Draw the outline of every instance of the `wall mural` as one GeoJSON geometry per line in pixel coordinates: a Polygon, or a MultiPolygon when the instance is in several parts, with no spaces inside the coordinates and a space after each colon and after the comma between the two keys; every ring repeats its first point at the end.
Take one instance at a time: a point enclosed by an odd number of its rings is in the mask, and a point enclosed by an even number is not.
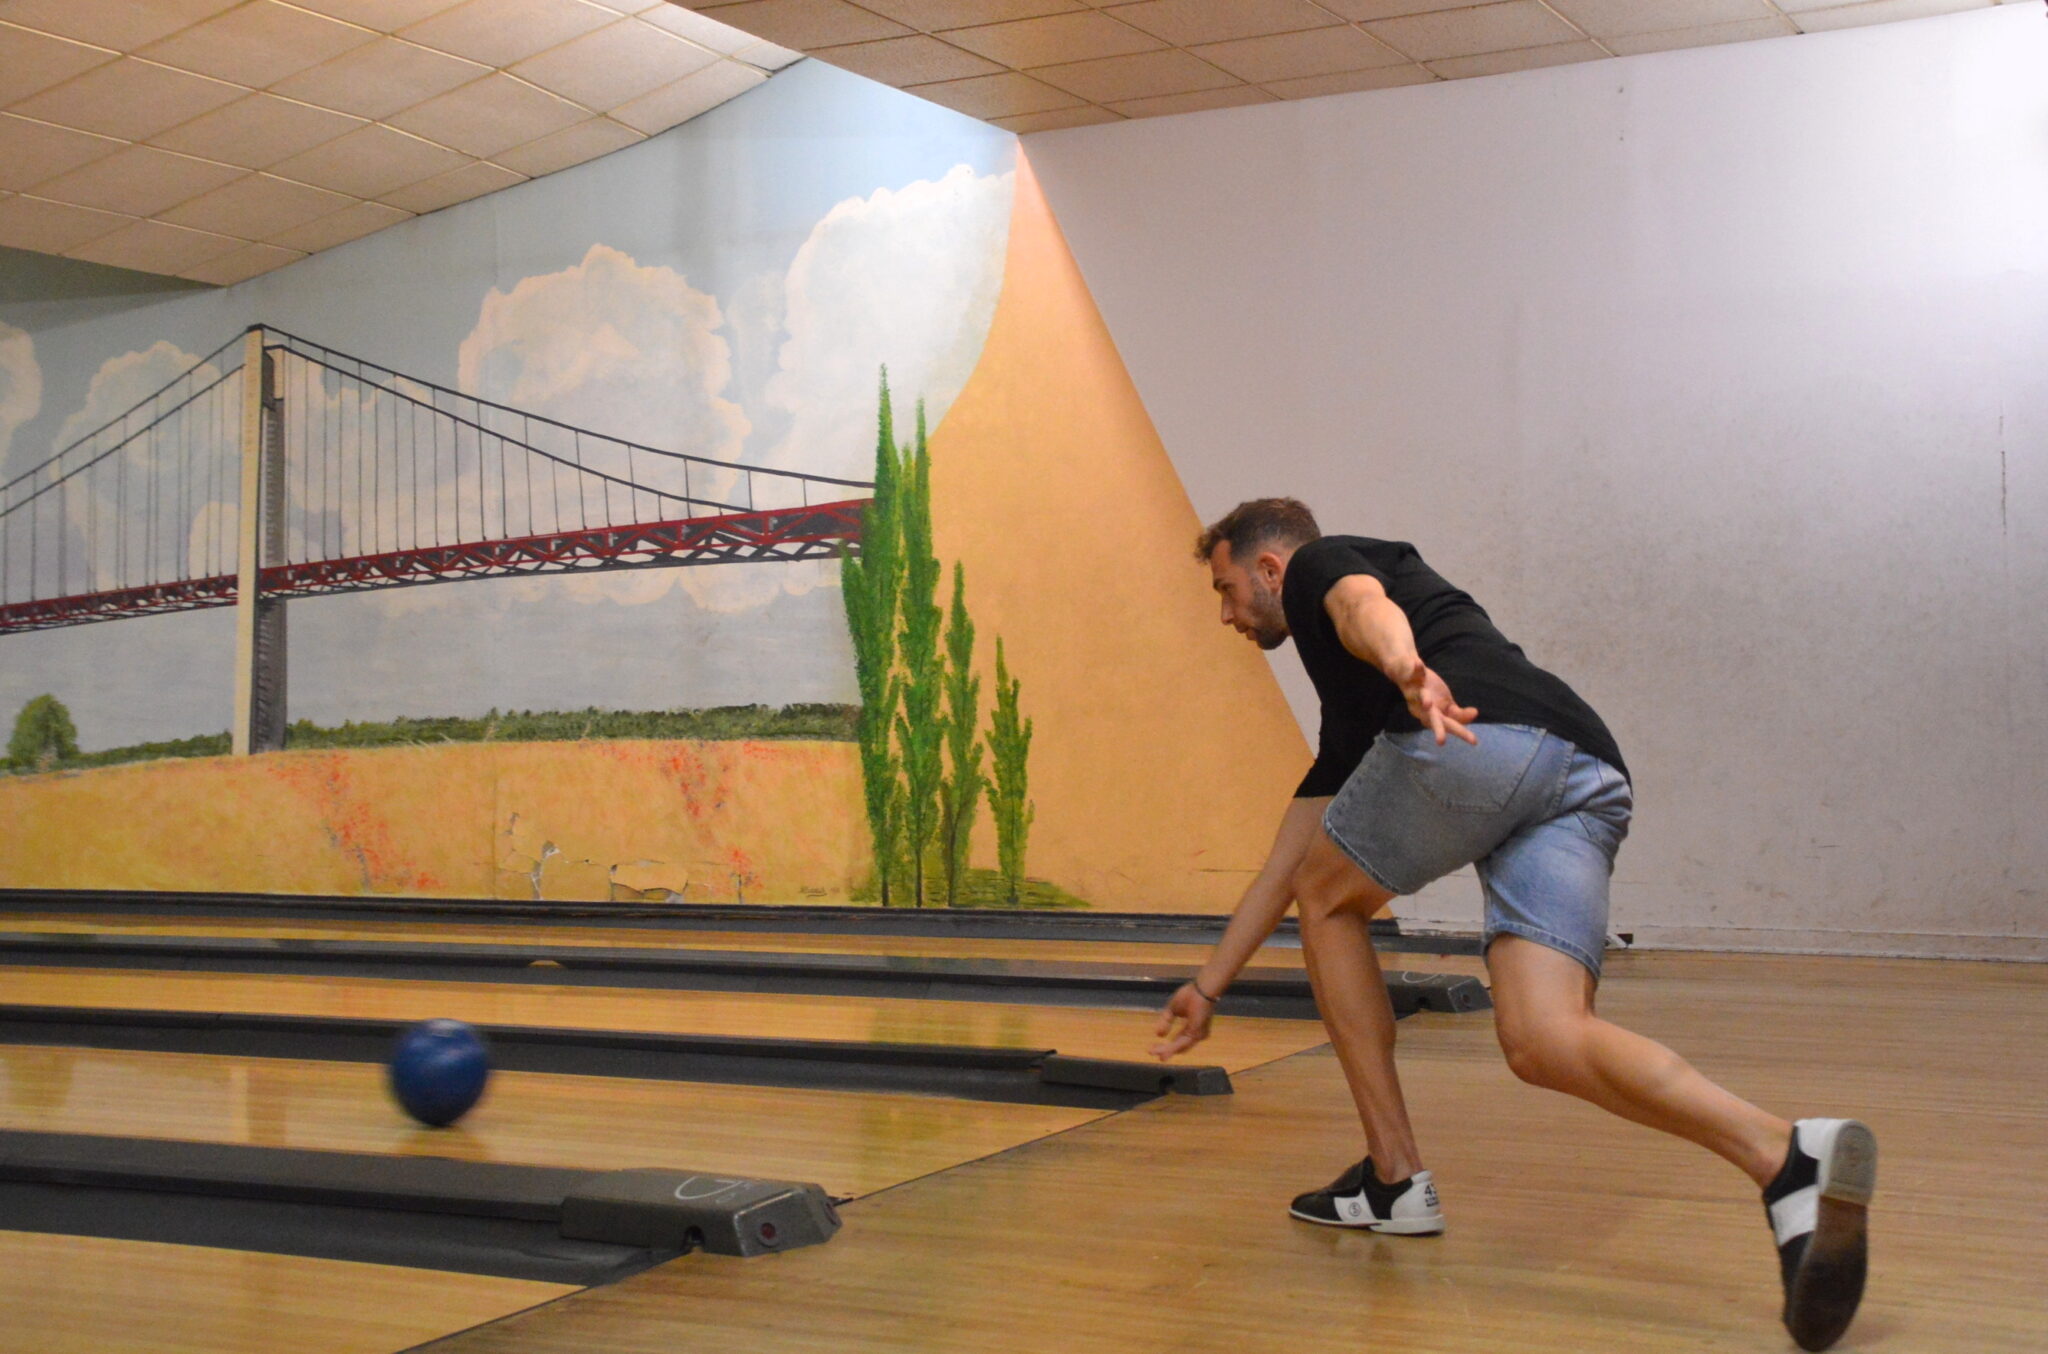
{"type": "Polygon", "coordinates": [[[0,708],[13,722],[0,789],[0,885],[642,901],[1186,909],[1225,907],[1261,855],[1272,811],[1305,754],[1268,673],[1207,632],[1208,599],[1184,552],[1196,524],[1012,137],[807,62],[747,96],[641,147],[400,227],[235,288],[113,301],[80,293],[0,307],[0,708]],[[1113,605],[1157,612],[1150,620],[1070,613],[1072,562],[1102,549],[1129,556],[1113,605]],[[835,131],[871,126],[859,155],[835,131]]]}

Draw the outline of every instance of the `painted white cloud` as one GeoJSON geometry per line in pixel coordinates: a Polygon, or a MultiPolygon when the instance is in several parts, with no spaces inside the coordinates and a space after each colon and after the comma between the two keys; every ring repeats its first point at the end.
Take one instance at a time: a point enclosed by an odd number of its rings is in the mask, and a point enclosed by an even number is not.
{"type": "MultiPolygon", "coordinates": [[[[784,336],[766,394],[788,431],[760,458],[763,465],[864,480],[872,475],[879,371],[886,364],[905,430],[920,397],[932,427],[942,419],[978,362],[1001,288],[1014,175],[979,175],[963,164],[941,177],[842,201],[827,212],[799,249],[782,284],[784,336]]],[[[770,569],[689,571],[683,585],[702,607],[733,612],[748,610],[776,597],[838,583],[837,565],[823,562],[770,569]]],[[[792,490],[762,475],[759,492],[763,503],[791,501],[792,490]]]]}
{"type": "Polygon", "coordinates": [[[14,432],[37,416],[41,409],[42,391],[41,373],[31,336],[22,330],[0,322],[0,467],[7,467],[14,432]]]}
{"type": "MultiPolygon", "coordinates": [[[[610,437],[718,460],[739,461],[749,429],[745,413],[725,394],[732,378],[732,357],[718,301],[669,267],[644,266],[619,250],[598,243],[571,269],[524,279],[507,292],[494,289],[484,300],[477,324],[459,348],[459,384],[467,392],[610,437]]],[[[671,492],[713,496],[730,491],[731,475],[692,471],[686,484],[681,464],[639,455],[629,465],[614,448],[576,444],[543,429],[535,437],[552,452],[585,456],[608,471],[671,492]]],[[[633,605],[654,601],[672,590],[675,570],[607,573],[546,584],[581,600],[633,605]]]]}
{"type": "Polygon", "coordinates": [[[878,374],[885,364],[905,418],[921,397],[933,427],[942,419],[979,360],[1002,281],[1014,176],[982,176],[961,164],[941,178],[841,202],[822,219],[794,259],[785,284],[787,337],[768,394],[792,415],[789,432],[765,463],[860,480],[872,474],[878,374]]]}

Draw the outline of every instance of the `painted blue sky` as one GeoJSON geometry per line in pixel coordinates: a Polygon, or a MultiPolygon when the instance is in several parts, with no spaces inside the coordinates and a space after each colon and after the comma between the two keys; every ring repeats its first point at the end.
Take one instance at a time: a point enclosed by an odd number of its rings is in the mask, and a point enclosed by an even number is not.
{"type": "MultiPolygon", "coordinates": [[[[179,354],[202,355],[257,320],[415,375],[652,445],[861,478],[871,463],[874,371],[886,361],[899,393],[946,407],[973,365],[999,287],[1015,142],[1007,133],[816,62],[801,62],[758,89],[670,132],[603,159],[391,229],[234,288],[112,300],[53,295],[50,266],[0,288],[0,323],[28,332],[41,385],[39,411],[15,428],[4,460],[10,475],[46,457],[64,433],[140,394],[104,373],[110,360],[172,344],[122,375],[131,387],[174,372],[179,354]]],[[[326,722],[517,708],[635,708],[853,698],[850,663],[832,565],[759,565],[461,584],[291,604],[290,714],[326,722]]],[[[216,610],[0,638],[0,715],[47,689],[71,705],[88,749],[225,728],[232,689],[232,613],[216,610]]]]}

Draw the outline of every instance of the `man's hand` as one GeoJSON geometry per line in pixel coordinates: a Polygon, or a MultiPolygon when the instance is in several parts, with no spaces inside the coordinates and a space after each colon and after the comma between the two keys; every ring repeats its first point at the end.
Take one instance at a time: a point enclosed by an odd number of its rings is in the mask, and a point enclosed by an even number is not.
{"type": "Polygon", "coordinates": [[[1424,727],[1433,732],[1437,746],[1444,746],[1448,735],[1454,735],[1475,746],[1479,741],[1467,726],[1475,720],[1479,711],[1475,708],[1458,706],[1446,683],[1418,657],[1405,677],[1397,681],[1411,715],[1424,727]]]}
{"type": "Polygon", "coordinates": [[[1151,1051],[1155,1058],[1165,1061],[1187,1051],[1208,1037],[1214,1007],[1190,982],[1178,989],[1162,1010],[1155,1031],[1161,1042],[1154,1045],[1151,1051]]]}

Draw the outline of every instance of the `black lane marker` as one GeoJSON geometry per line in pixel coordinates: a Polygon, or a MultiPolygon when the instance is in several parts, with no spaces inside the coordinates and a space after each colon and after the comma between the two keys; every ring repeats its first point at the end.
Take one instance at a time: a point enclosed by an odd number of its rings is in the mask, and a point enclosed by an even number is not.
{"type": "MultiPolygon", "coordinates": [[[[1129,1108],[1169,1093],[1229,1094],[1230,1081],[1223,1068],[1063,1059],[1053,1050],[687,1035],[480,1024],[491,1046],[492,1067],[502,1070],[873,1092],[918,1093],[981,1101],[1109,1110],[1129,1108]]],[[[383,1063],[405,1021],[146,1010],[0,1005],[0,1044],[81,1047],[309,1060],[383,1063]]]]}
{"type": "MultiPolygon", "coordinates": [[[[197,917],[470,924],[487,923],[920,937],[1051,940],[1090,940],[1214,944],[1228,918],[1211,914],[832,906],[671,903],[536,902],[146,891],[0,889],[0,915],[100,912],[110,915],[169,915],[187,920],[197,917]]],[[[1395,919],[1376,919],[1370,924],[1376,945],[1384,951],[1448,954],[1480,954],[1479,937],[1467,934],[1404,934],[1395,919]]],[[[1274,938],[1281,944],[1298,944],[1298,924],[1291,918],[1281,921],[1274,938]]]]}

